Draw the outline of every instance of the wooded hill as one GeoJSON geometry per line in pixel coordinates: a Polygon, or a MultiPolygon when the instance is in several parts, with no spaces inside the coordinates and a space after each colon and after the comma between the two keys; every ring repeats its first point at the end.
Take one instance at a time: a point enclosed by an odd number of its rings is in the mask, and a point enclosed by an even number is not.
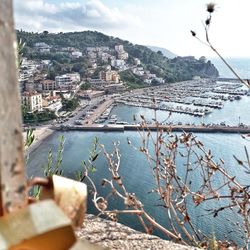
{"type": "MultiPolygon", "coordinates": [[[[161,51],[155,52],[145,46],[132,44],[131,42],[110,36],[105,35],[99,32],[93,31],[62,33],[50,33],[46,31],[39,33],[21,31],[17,31],[17,38],[27,43],[23,52],[25,56],[31,59],[49,59],[59,64],[65,66],[70,65],[72,67],[77,65],[72,65],[70,59],[63,55],[53,53],[53,49],[50,54],[44,54],[34,53],[33,45],[38,42],[44,42],[54,47],[74,47],[85,53],[87,47],[103,46],[107,46],[113,49],[115,45],[122,44],[124,48],[129,54],[128,62],[132,62],[134,58],[139,58],[145,68],[160,77],[164,78],[168,82],[174,82],[193,79],[193,76],[210,77],[218,77],[218,71],[213,64],[209,61],[204,60],[204,56],[202,59],[198,60],[193,57],[176,57],[172,59],[165,57],[161,51]]],[[[88,67],[88,62],[85,56],[81,61],[81,67],[74,67],[75,72],[77,68],[88,67]]],[[[84,69],[80,73],[84,74],[84,69]]]]}

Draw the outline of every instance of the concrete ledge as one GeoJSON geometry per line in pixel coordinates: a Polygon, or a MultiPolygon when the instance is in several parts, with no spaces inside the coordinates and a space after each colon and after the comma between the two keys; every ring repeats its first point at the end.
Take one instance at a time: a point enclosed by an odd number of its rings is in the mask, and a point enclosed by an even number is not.
{"type": "Polygon", "coordinates": [[[170,241],[163,240],[156,236],[143,233],[139,232],[119,223],[114,222],[107,220],[99,218],[93,215],[86,215],[85,221],[83,227],[76,232],[78,237],[82,239],[85,239],[94,244],[97,244],[104,247],[108,247],[109,249],[130,250],[140,250],[138,249],[157,250],[161,249],[168,250],[193,250],[198,248],[191,247],[187,247],[174,243],[170,241]]]}

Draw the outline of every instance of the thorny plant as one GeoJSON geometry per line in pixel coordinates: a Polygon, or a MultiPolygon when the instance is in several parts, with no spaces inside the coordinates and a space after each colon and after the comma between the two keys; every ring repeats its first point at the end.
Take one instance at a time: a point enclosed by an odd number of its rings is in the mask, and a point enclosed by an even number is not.
{"type": "Polygon", "coordinates": [[[64,136],[60,136],[59,141],[59,147],[57,151],[57,154],[55,164],[53,161],[53,155],[52,150],[51,148],[48,154],[48,161],[46,165],[45,167],[44,165],[44,175],[47,177],[49,177],[53,175],[62,175],[63,173],[63,169],[62,171],[61,166],[63,158],[63,153],[65,140],[64,136]]]}
{"type": "MultiPolygon", "coordinates": [[[[55,159],[54,158],[52,149],[49,150],[47,158],[47,164],[43,166],[44,174],[44,176],[48,178],[52,176],[55,175],[63,176],[63,171],[62,167],[63,155],[65,139],[63,135],[59,137],[59,145],[57,151],[57,153],[55,159]]],[[[41,190],[41,186],[44,186],[49,185],[48,179],[47,180],[39,177],[34,177],[36,178],[31,178],[29,181],[30,193],[29,191],[30,197],[30,201],[32,202],[39,198],[41,190]]],[[[28,150],[34,140],[33,130],[28,130],[27,135],[26,145],[27,144],[26,152],[27,156],[29,154],[28,150]],[[29,140],[27,139],[30,138],[29,140]]],[[[26,159],[26,163],[27,165],[28,158],[26,159]]]]}
{"type": "Polygon", "coordinates": [[[17,67],[19,70],[21,66],[23,61],[23,51],[25,47],[25,42],[24,42],[20,39],[17,43],[17,54],[16,58],[17,56],[16,61],[17,67]]]}
{"type": "MultiPolygon", "coordinates": [[[[93,201],[100,214],[117,221],[118,214],[132,214],[136,215],[147,233],[151,233],[155,229],[159,229],[165,236],[185,245],[191,244],[196,246],[213,249],[215,245],[220,249],[225,249],[229,247],[236,247],[234,242],[230,242],[226,240],[221,241],[211,240],[211,235],[206,236],[196,224],[191,215],[193,210],[203,206],[203,204],[213,201],[213,207],[205,210],[207,216],[217,217],[226,210],[238,217],[240,222],[227,221],[232,226],[236,226],[239,234],[244,242],[244,248],[248,249],[250,230],[249,219],[250,205],[249,201],[250,195],[250,186],[238,182],[235,176],[230,175],[226,169],[228,169],[223,159],[218,161],[214,160],[211,150],[206,150],[203,144],[194,134],[183,132],[179,135],[171,133],[171,127],[164,128],[158,123],[156,115],[155,116],[153,127],[157,128],[155,132],[152,131],[151,127],[143,116],[138,132],[141,139],[141,147],[135,147],[130,139],[128,139],[128,144],[138,151],[144,154],[147,159],[149,167],[147,170],[151,172],[155,181],[155,185],[154,189],[149,191],[158,195],[160,202],[157,206],[163,207],[166,211],[166,217],[169,227],[167,228],[154,218],[145,209],[142,201],[124,185],[123,179],[120,174],[121,156],[119,148],[119,143],[113,143],[114,148],[112,153],[108,153],[102,144],[101,147],[107,161],[110,178],[102,179],[102,185],[111,190],[107,197],[100,196],[95,184],[89,175],[89,169],[85,167],[83,176],[90,182],[93,190],[93,201]],[[112,196],[121,199],[124,205],[124,209],[109,209],[109,198],[112,196]],[[200,180],[193,180],[197,178],[200,180]]],[[[240,165],[248,173],[250,173],[250,161],[246,146],[245,148],[246,158],[245,162],[234,156],[236,163],[240,165]]],[[[158,106],[154,100],[152,105],[155,105],[155,115],[158,106]]]]}
{"type": "Polygon", "coordinates": [[[192,36],[196,38],[198,41],[212,49],[219,57],[223,62],[236,77],[236,78],[240,80],[240,82],[250,89],[250,81],[242,79],[240,76],[233,68],[225,59],[214,46],[211,42],[210,39],[209,34],[209,30],[211,25],[212,19],[212,15],[214,12],[216,8],[216,6],[214,3],[210,3],[208,4],[207,5],[207,9],[208,15],[204,23],[203,24],[205,32],[205,40],[201,39],[196,33],[195,31],[191,30],[191,32],[192,36]]]}

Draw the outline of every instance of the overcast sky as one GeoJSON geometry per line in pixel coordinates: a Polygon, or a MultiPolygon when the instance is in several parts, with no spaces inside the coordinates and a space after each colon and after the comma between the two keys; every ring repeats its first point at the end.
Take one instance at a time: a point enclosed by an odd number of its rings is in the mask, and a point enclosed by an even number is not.
{"type": "MultiPolygon", "coordinates": [[[[206,47],[190,36],[190,29],[195,30],[200,38],[204,39],[204,32],[202,23],[206,18],[207,14],[205,10],[206,3],[210,2],[210,0],[107,0],[14,0],[14,9],[16,28],[28,31],[39,31],[47,30],[51,32],[59,32],[91,30],[96,30],[106,34],[119,37],[135,43],[146,45],[152,45],[166,48],[179,55],[214,56],[214,54],[206,47]]],[[[250,6],[250,0],[213,0],[216,4],[216,11],[213,16],[213,21],[210,30],[210,36],[213,43],[218,50],[226,57],[250,57],[250,34],[249,30],[250,26],[250,20],[249,16],[250,6]]]]}

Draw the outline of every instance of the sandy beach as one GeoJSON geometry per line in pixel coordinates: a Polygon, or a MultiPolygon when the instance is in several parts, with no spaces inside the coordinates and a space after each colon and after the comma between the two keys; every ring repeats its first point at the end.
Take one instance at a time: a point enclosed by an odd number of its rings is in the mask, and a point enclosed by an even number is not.
{"type": "MultiPolygon", "coordinates": [[[[33,142],[29,148],[29,152],[31,152],[37,148],[43,141],[44,140],[52,134],[53,134],[54,130],[47,126],[42,126],[44,127],[39,127],[34,130],[33,133],[35,137],[34,141],[33,142]]],[[[23,137],[24,143],[26,142],[26,138],[27,134],[26,132],[23,132],[23,137]]]]}

